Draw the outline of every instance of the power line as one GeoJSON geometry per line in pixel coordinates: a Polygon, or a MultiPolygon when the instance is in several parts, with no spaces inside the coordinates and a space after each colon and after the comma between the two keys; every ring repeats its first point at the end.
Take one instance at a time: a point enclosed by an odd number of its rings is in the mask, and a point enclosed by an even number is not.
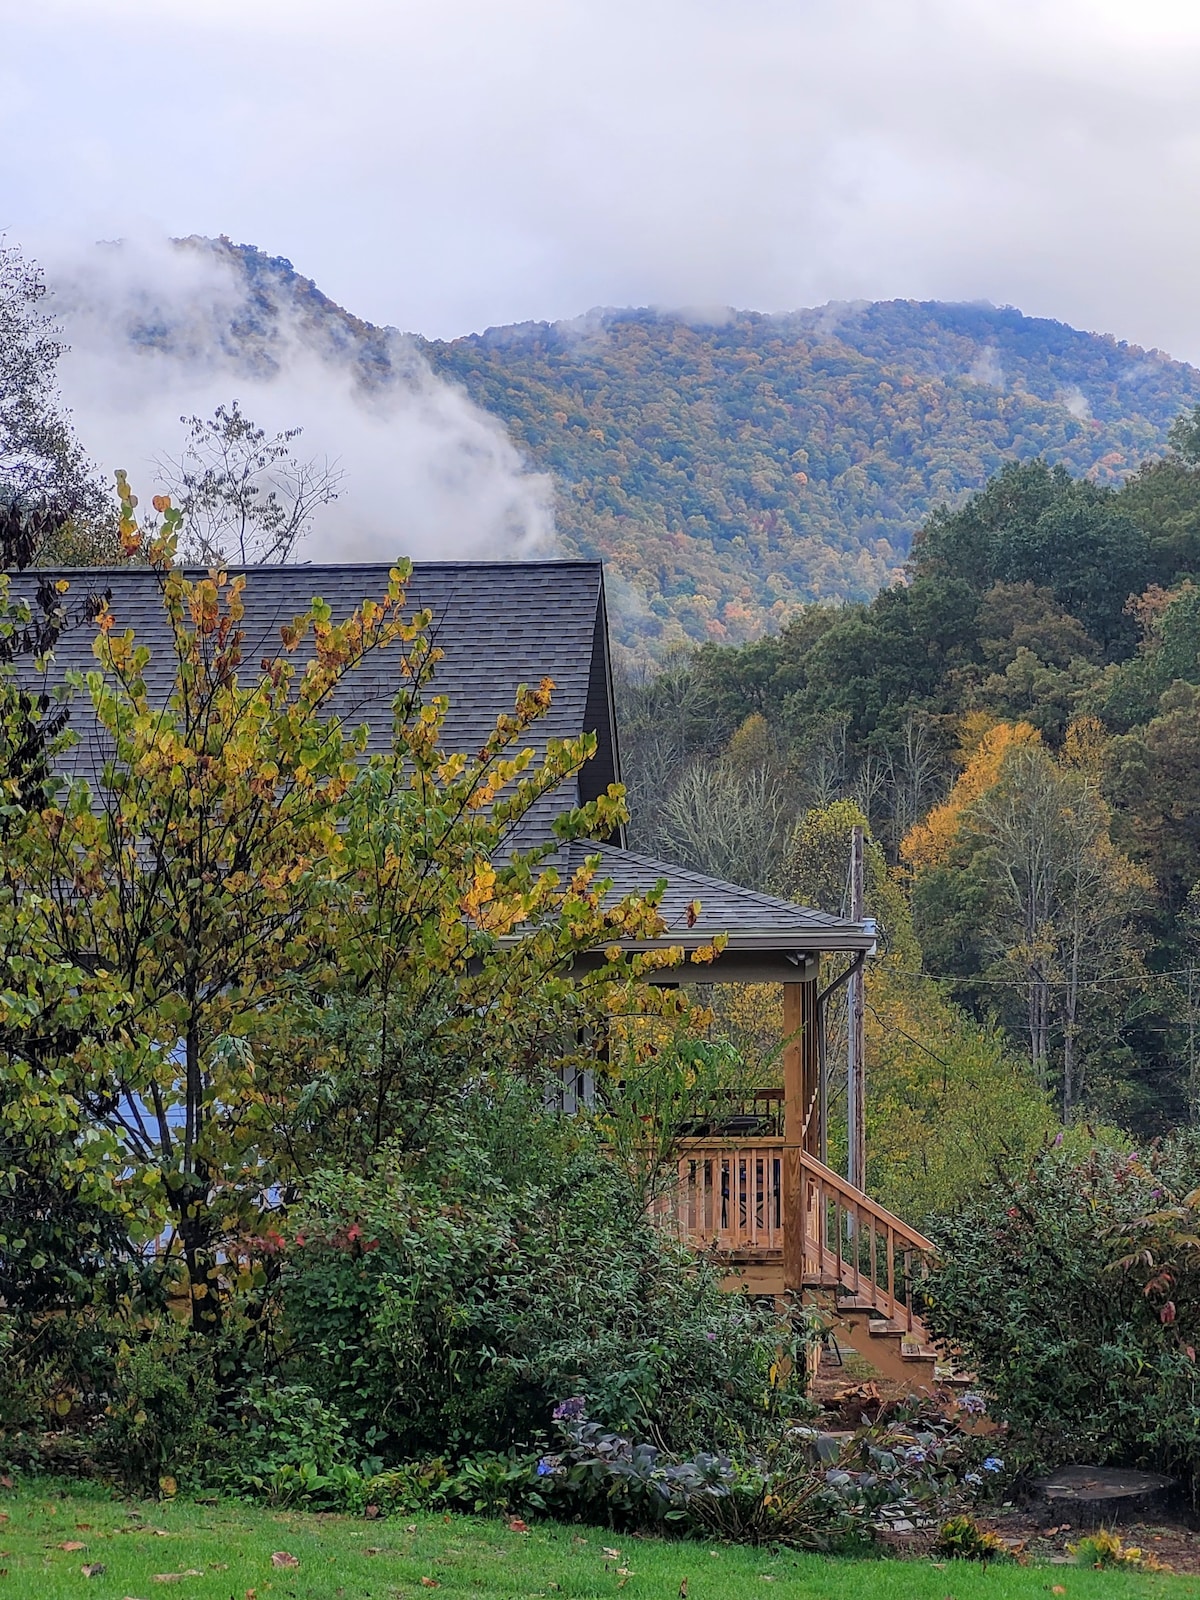
{"type": "MultiPolygon", "coordinates": [[[[1026,978],[1004,978],[979,974],[940,974],[921,969],[892,968],[887,969],[899,975],[954,984],[987,985],[1024,989],[1031,980],[1026,978]]],[[[1113,974],[1078,982],[1075,987],[1079,989],[1093,988],[1104,984],[1141,983],[1181,976],[1191,975],[1200,980],[1200,967],[1184,968],[1138,973],[1113,974]]],[[[1070,988],[1069,980],[1045,978],[1035,980],[1049,988],[1070,988]]]]}

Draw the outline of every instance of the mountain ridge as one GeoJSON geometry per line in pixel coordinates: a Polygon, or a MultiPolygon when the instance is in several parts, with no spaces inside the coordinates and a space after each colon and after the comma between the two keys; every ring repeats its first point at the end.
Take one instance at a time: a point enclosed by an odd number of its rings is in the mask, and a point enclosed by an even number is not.
{"type": "Polygon", "coordinates": [[[575,318],[500,325],[453,340],[433,340],[368,323],[337,304],[284,258],[228,239],[193,236],[175,247],[234,271],[241,291],[229,304],[217,294],[175,325],[151,308],[128,323],[129,343],[152,348],[179,341],[225,348],[246,376],[285,369],[297,343],[365,394],[407,388],[420,399],[424,372],[448,381],[504,427],[528,469],[553,476],[558,546],[564,554],[603,558],[608,563],[616,638],[637,656],[655,657],[689,641],[743,642],[779,628],[804,602],[860,602],[902,574],[913,535],[937,506],[956,507],[1006,462],[1041,455],[1081,477],[1116,486],[1146,458],[1165,451],[1169,425],[1182,410],[1200,403],[1200,370],[1158,351],[987,302],[853,301],[777,313],[717,309],[596,308],[575,318]]]}
{"type": "Polygon", "coordinates": [[[566,322],[513,324],[450,341],[421,341],[437,373],[463,383],[471,397],[503,420],[526,457],[557,480],[559,537],[584,553],[604,556],[646,601],[646,613],[622,620],[623,632],[661,649],[682,638],[738,642],[781,624],[797,604],[816,599],[864,600],[902,571],[912,535],[937,505],[957,505],[1004,463],[1039,455],[1102,483],[1118,484],[1146,457],[1162,452],[1174,416],[1200,400],[1200,371],[1164,354],[1007,307],[907,300],[830,305],[782,314],[731,311],[717,319],[650,309],[596,311],[566,322]]]}

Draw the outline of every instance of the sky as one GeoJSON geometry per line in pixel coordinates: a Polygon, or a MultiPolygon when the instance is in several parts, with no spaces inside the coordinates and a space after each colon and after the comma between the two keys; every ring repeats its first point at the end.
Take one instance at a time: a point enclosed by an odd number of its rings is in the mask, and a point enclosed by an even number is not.
{"type": "Polygon", "coordinates": [[[369,320],[446,338],[501,322],[574,316],[597,304],[783,310],[840,298],[990,299],[1199,361],[1200,5],[1169,0],[153,0],[0,0],[0,229],[34,251],[64,240],[220,232],[286,256],[337,300],[369,320]]]}

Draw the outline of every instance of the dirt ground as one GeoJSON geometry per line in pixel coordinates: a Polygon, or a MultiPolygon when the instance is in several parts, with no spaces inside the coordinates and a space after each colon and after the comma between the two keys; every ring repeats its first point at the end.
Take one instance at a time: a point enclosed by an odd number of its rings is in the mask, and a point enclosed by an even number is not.
{"type": "MultiPolygon", "coordinates": [[[[1076,1530],[1065,1524],[1049,1529],[1040,1526],[1022,1509],[1014,1508],[991,1516],[976,1515],[980,1526],[991,1529],[1020,1553],[1035,1561],[1073,1564],[1074,1558],[1068,1554],[1067,1546],[1086,1536],[1086,1530],[1076,1530]]],[[[1178,1524],[1164,1522],[1151,1524],[1135,1523],[1121,1525],[1114,1529],[1126,1546],[1138,1547],[1169,1566],[1177,1573],[1200,1574],[1200,1532],[1178,1524]]]]}
{"type": "MultiPolygon", "coordinates": [[[[904,1398],[901,1386],[890,1384],[852,1352],[843,1352],[843,1365],[825,1358],[810,1385],[810,1395],[827,1409],[821,1425],[851,1429],[871,1420],[880,1407],[904,1398]]],[[[1089,1532],[1066,1523],[1048,1528],[1040,1524],[1028,1510],[1015,1506],[992,1512],[976,1512],[978,1524],[996,1533],[1016,1554],[1038,1562],[1071,1565],[1075,1564],[1067,1549],[1089,1532]]],[[[1179,1574],[1200,1574],[1200,1529],[1166,1519],[1152,1523],[1124,1523],[1114,1529],[1126,1546],[1138,1547],[1179,1574]]],[[[883,1540],[898,1554],[926,1555],[934,1536],[932,1532],[886,1536],[883,1540]]]]}

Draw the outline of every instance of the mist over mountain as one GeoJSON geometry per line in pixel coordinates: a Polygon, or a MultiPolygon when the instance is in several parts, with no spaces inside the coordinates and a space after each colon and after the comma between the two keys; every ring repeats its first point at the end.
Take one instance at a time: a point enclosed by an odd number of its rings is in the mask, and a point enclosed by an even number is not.
{"type": "Polygon", "coordinates": [[[180,418],[212,416],[217,406],[239,399],[246,414],[270,434],[300,426],[299,454],[334,464],[344,473],[335,502],[319,509],[297,559],[518,558],[546,553],[555,547],[550,479],[528,469],[500,422],[473,404],[461,386],[436,377],[413,337],[362,322],[329,300],[285,259],[220,239],[184,240],[140,239],[41,253],[51,290],[49,303],[71,347],[60,366],[61,385],[82,444],[106,476],[123,467],[145,499],[156,481],[158,462],[178,456],[188,429],[180,418]]]}
{"type": "Polygon", "coordinates": [[[625,642],[659,648],[680,637],[739,642],[775,626],[801,600],[868,598],[901,570],[914,532],[936,504],[957,504],[1007,460],[1043,456],[1079,475],[1114,484],[1162,447],[1173,418],[1200,399],[1200,371],[1164,355],[993,305],[891,302],[833,305],[777,316],[741,311],[701,315],[643,310],[598,310],[570,323],[518,325],[424,347],[435,372],[464,384],[472,399],[502,419],[530,462],[555,475],[557,528],[562,546],[607,558],[646,605],[620,619],[625,642]]]}
{"type": "Polygon", "coordinates": [[[835,304],[778,316],[744,311],[596,310],[569,322],[521,324],[439,342],[366,323],[332,301],[285,259],[227,240],[194,239],[93,246],[45,261],[71,348],[61,375],[83,444],[108,473],[120,465],[149,488],[156,460],[179,448],[182,416],[205,415],[235,398],[268,430],[302,426],[304,451],[339,463],[345,474],[336,503],[323,509],[299,558],[602,556],[608,562],[616,637],[636,654],[657,655],[681,640],[744,641],[776,628],[802,601],[867,599],[901,571],[915,531],[935,505],[959,503],[1006,460],[1041,456],[1101,483],[1118,484],[1141,460],[1162,450],[1173,418],[1200,399],[1200,371],[1163,354],[993,305],[902,301],[835,304]]]}

